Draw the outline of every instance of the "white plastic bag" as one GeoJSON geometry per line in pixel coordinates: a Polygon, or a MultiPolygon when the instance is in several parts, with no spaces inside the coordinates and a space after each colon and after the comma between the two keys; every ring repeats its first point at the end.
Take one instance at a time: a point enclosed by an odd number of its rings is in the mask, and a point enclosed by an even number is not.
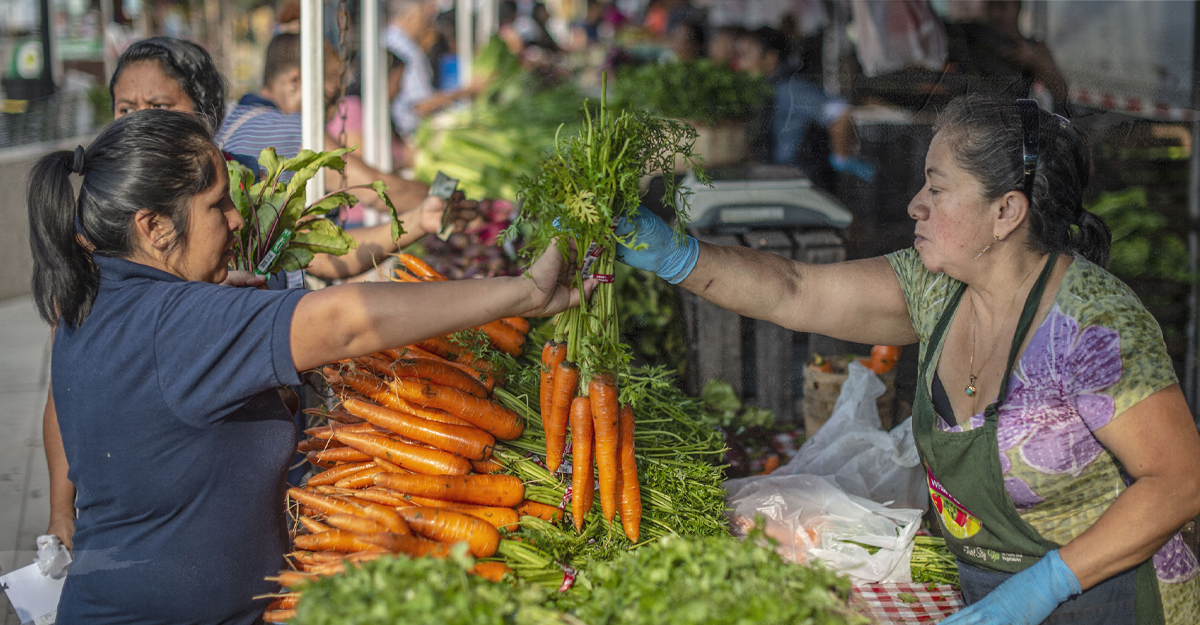
{"type": "Polygon", "coordinates": [[[56,535],[42,535],[35,540],[38,548],[36,557],[34,561],[42,575],[48,576],[56,579],[62,576],[72,561],[72,555],[56,535]]]}
{"type": "Polygon", "coordinates": [[[914,538],[923,512],[915,509],[892,509],[862,498],[849,495],[825,479],[814,475],[796,475],[778,476],[773,474],[726,481],[732,526],[735,535],[745,535],[760,515],[766,522],[765,533],[779,542],[778,551],[783,558],[800,563],[816,560],[863,583],[898,583],[911,582],[910,562],[914,538]],[[879,548],[873,555],[864,545],[879,548]]]}
{"type": "Polygon", "coordinates": [[[801,448],[790,462],[776,470],[772,475],[808,474],[826,477],[847,493],[899,508],[928,509],[928,495],[911,427],[911,417],[889,432],[881,430],[876,399],[887,390],[877,375],[855,361],[848,366],[849,374],[836,402],[831,417],[801,448]]]}

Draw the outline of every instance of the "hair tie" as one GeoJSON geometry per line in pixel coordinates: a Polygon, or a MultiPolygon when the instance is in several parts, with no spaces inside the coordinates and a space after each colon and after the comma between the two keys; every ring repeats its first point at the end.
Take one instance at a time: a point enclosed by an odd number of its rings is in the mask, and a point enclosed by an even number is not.
{"type": "Polygon", "coordinates": [[[81,175],[84,173],[85,161],[85,149],[80,145],[74,149],[74,157],[72,169],[72,173],[81,175]]]}

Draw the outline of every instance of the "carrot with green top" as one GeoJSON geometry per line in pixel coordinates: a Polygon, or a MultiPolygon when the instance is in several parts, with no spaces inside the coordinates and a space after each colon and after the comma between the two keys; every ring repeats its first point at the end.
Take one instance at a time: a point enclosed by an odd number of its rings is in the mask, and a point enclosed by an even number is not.
{"type": "Polygon", "coordinates": [[[341,513],[337,513],[327,516],[325,520],[327,524],[334,528],[350,532],[356,534],[369,534],[387,532],[386,528],[381,524],[373,520],[356,515],[352,515],[341,513]]]}
{"type": "Polygon", "coordinates": [[[619,472],[618,462],[619,410],[615,377],[608,373],[602,373],[593,378],[589,384],[589,390],[594,428],[595,453],[602,511],[606,520],[611,522],[616,514],[618,500],[617,483],[619,472]]]}
{"type": "Polygon", "coordinates": [[[385,488],[407,495],[418,496],[478,505],[505,507],[515,507],[524,500],[524,486],[519,478],[509,475],[406,475],[382,473],[374,477],[376,484],[385,488]]]}
{"type": "Polygon", "coordinates": [[[410,272],[419,278],[433,278],[442,281],[448,280],[445,276],[436,270],[424,260],[410,254],[404,253],[399,253],[396,256],[400,263],[410,272]]]}
{"type": "Polygon", "coordinates": [[[495,445],[494,436],[474,426],[461,426],[434,422],[377,405],[352,399],[343,400],[343,406],[352,413],[373,424],[405,437],[472,460],[485,460],[490,458],[495,445]]]}
{"type": "Polygon", "coordinates": [[[563,511],[556,507],[530,500],[523,500],[515,509],[520,516],[531,516],[539,518],[545,521],[554,522],[562,521],[563,515],[563,511]]]}
{"type": "Polygon", "coordinates": [[[334,529],[324,532],[297,536],[293,541],[297,548],[312,550],[348,552],[370,551],[381,550],[382,548],[369,542],[360,540],[358,535],[344,530],[334,529]]]}
{"type": "Polygon", "coordinates": [[[546,467],[552,474],[556,472],[561,464],[564,451],[571,404],[578,386],[580,371],[576,364],[568,360],[564,360],[556,366],[553,377],[554,387],[550,418],[545,422],[546,452],[546,467]]]}
{"type": "Polygon", "coordinates": [[[422,448],[382,436],[356,433],[344,433],[340,432],[334,435],[350,447],[359,450],[369,458],[378,456],[408,470],[429,475],[462,475],[470,472],[471,468],[470,462],[466,459],[446,451],[422,448]]]}
{"type": "Polygon", "coordinates": [[[620,408],[619,423],[618,458],[621,488],[619,496],[619,506],[623,529],[628,539],[636,544],[640,533],[640,522],[642,514],[642,507],[635,455],[634,434],[635,434],[634,413],[631,407],[627,405],[620,408]]]}
{"type": "Polygon", "coordinates": [[[523,429],[523,424],[516,412],[495,402],[470,395],[453,388],[429,384],[423,384],[404,379],[397,379],[389,385],[393,392],[402,399],[425,406],[439,409],[465,420],[503,440],[511,440],[519,437],[523,429]]]}
{"type": "Polygon", "coordinates": [[[344,477],[335,482],[334,486],[345,489],[356,489],[365,487],[373,484],[373,476],[378,473],[382,472],[386,470],[375,463],[372,463],[373,466],[365,468],[344,477]]]}
{"type": "Polygon", "coordinates": [[[490,557],[495,553],[499,545],[500,537],[495,527],[485,521],[466,514],[448,509],[415,507],[399,509],[399,513],[416,533],[440,542],[447,543],[467,542],[471,554],[477,557],[490,557]]]}
{"type": "Polygon", "coordinates": [[[590,397],[576,397],[572,402],[570,413],[570,423],[573,453],[572,462],[572,516],[577,532],[581,532],[586,516],[591,511],[593,504],[595,482],[594,461],[594,430],[590,397]]]}

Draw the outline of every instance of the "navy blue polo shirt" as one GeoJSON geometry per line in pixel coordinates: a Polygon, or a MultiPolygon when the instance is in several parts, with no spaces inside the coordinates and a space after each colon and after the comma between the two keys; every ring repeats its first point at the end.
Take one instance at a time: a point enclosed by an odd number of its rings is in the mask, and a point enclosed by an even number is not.
{"type": "Polygon", "coordinates": [[[52,380],[55,405],[79,512],[74,539],[74,556],[59,605],[58,623],[253,623],[260,619],[266,603],[250,597],[275,589],[263,577],[280,571],[288,544],[284,506],[285,474],[295,449],[296,428],[275,388],[300,383],[289,348],[292,314],[304,290],[270,291],[191,282],[135,262],[96,256],[101,284],[90,313],[76,330],[59,325],[53,347],[52,380]]]}

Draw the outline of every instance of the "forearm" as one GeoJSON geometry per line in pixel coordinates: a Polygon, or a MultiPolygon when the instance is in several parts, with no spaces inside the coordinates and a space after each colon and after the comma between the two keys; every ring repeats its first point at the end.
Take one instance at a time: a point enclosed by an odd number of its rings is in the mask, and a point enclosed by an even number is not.
{"type": "Polygon", "coordinates": [[[365,283],[337,286],[306,294],[301,300],[293,316],[291,340],[295,365],[301,371],[333,361],[406,345],[421,340],[481,325],[497,319],[525,314],[530,304],[528,284],[522,276],[478,280],[438,282],[417,284],[397,283],[365,283]]]}
{"type": "Polygon", "coordinates": [[[76,490],[68,475],[69,467],[60,432],[51,388],[49,392],[43,419],[43,442],[48,466],[49,478],[50,521],[52,526],[59,521],[73,521],[75,517],[75,500],[76,490]]]}
{"type": "Polygon", "coordinates": [[[1197,505],[1200,495],[1195,479],[1177,479],[1165,477],[1142,477],[1124,491],[1094,525],[1060,549],[1060,555],[1078,579],[1081,586],[1085,590],[1152,557],[1187,521],[1195,517],[1200,510],[1197,505]]]}
{"type": "Polygon", "coordinates": [[[720,246],[701,242],[696,266],[680,286],[721,307],[748,317],[765,320],[795,331],[816,333],[867,344],[906,345],[917,340],[907,313],[907,306],[894,273],[884,258],[825,265],[804,264],[775,255],[740,246],[720,246]]]}
{"type": "Polygon", "coordinates": [[[391,226],[389,222],[378,226],[351,229],[346,231],[358,242],[358,247],[344,255],[316,254],[307,269],[309,273],[324,280],[342,279],[361,274],[374,268],[390,254],[397,252],[404,243],[404,236],[399,244],[391,239],[391,226]]]}
{"type": "Polygon", "coordinates": [[[413,110],[420,116],[425,116],[446,107],[458,100],[470,94],[466,91],[461,89],[450,92],[438,92],[415,105],[413,110]]]}

